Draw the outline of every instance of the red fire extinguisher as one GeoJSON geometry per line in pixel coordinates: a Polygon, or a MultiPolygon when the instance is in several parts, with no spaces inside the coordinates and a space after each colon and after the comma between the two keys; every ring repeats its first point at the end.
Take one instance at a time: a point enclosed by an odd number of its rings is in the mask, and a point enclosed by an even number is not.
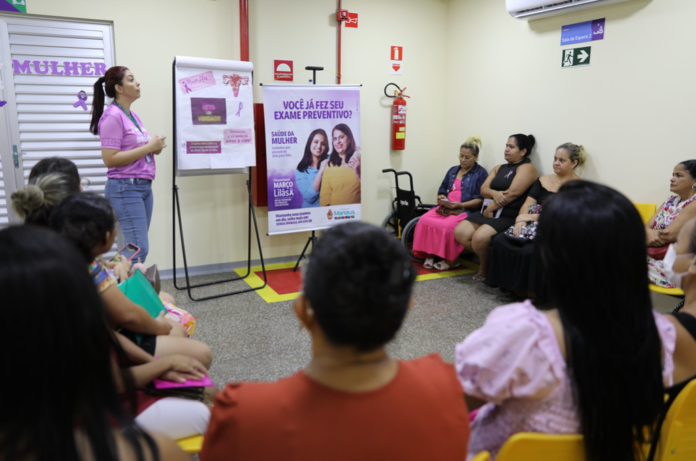
{"type": "Polygon", "coordinates": [[[406,110],[407,104],[405,98],[410,97],[404,94],[406,89],[401,90],[396,84],[390,82],[385,88],[385,94],[389,97],[393,97],[394,99],[392,110],[391,150],[405,150],[406,132],[406,110]],[[386,92],[387,87],[393,84],[398,90],[394,90],[394,96],[389,96],[386,92]]]}

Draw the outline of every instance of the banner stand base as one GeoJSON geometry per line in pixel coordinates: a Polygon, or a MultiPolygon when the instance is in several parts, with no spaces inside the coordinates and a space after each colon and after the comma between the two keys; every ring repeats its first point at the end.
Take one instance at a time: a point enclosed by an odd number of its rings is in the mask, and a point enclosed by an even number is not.
{"type": "Polygon", "coordinates": [[[173,186],[173,280],[174,287],[178,290],[187,290],[188,297],[195,302],[229,296],[258,290],[267,286],[267,278],[257,222],[251,195],[251,176],[246,182],[248,194],[249,213],[248,214],[248,240],[247,244],[248,250],[247,267],[247,271],[245,275],[217,281],[192,285],[190,279],[184,239],[182,218],[180,210],[179,193],[179,189],[174,179],[173,186]],[[251,274],[251,228],[252,220],[253,220],[259,255],[263,273],[264,284],[260,286],[204,297],[197,298],[193,296],[191,289],[204,287],[218,284],[243,280],[251,274]],[[177,285],[176,254],[176,231],[177,217],[178,219],[179,232],[181,236],[181,245],[186,285],[181,287],[177,285]]]}
{"type": "Polygon", "coordinates": [[[307,249],[310,245],[311,243],[313,251],[313,248],[314,242],[319,239],[317,238],[314,230],[312,230],[311,235],[308,239],[293,269],[293,272],[296,272],[300,263],[305,256],[307,249]]]}

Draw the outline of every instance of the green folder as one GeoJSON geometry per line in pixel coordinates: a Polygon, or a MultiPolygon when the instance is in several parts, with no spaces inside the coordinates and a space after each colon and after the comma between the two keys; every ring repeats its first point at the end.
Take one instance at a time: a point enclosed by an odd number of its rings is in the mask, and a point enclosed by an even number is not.
{"type": "MultiPolygon", "coordinates": [[[[147,279],[138,268],[131,277],[118,285],[122,292],[134,303],[142,307],[155,319],[163,310],[166,314],[166,309],[158,295],[147,279]]],[[[142,339],[142,335],[136,335],[137,342],[140,343],[142,339]]]]}

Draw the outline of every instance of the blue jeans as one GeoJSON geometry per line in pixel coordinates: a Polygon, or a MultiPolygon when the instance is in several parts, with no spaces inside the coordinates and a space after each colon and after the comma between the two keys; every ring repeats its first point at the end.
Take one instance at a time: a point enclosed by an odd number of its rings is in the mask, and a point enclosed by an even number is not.
{"type": "Polygon", "coordinates": [[[152,216],[153,206],[153,197],[150,180],[134,178],[108,179],[105,188],[105,196],[109,199],[118,219],[126,243],[132,243],[140,247],[140,252],[135,258],[134,263],[139,259],[144,263],[149,251],[148,232],[152,216]]]}

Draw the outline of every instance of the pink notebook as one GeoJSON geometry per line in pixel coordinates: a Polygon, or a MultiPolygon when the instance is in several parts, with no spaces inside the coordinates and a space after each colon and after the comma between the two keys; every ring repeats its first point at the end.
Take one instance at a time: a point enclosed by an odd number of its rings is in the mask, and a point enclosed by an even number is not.
{"type": "Polygon", "coordinates": [[[206,387],[214,385],[213,381],[208,377],[203,378],[205,379],[199,380],[188,380],[182,383],[164,380],[154,379],[153,381],[155,388],[160,389],[176,388],[185,387],[206,387]]]}

